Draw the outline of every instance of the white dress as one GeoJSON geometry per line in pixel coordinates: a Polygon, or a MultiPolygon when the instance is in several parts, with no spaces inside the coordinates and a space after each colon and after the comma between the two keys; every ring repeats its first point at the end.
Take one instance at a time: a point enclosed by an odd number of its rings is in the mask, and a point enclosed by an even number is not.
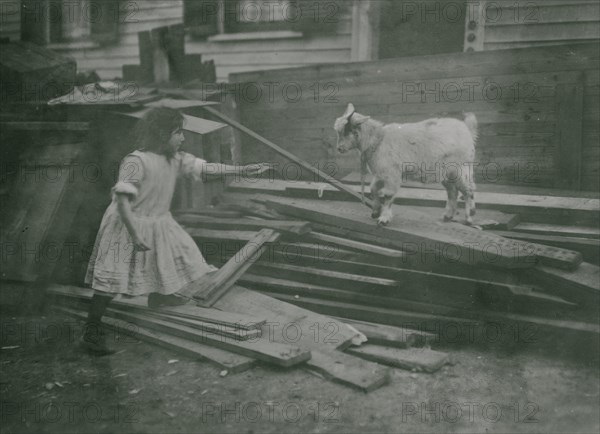
{"type": "Polygon", "coordinates": [[[173,218],[169,210],[178,176],[200,177],[206,162],[187,153],[179,152],[169,161],[165,156],[149,152],[135,151],[124,158],[120,167],[118,183],[113,187],[113,200],[104,214],[88,266],[85,280],[93,289],[114,294],[140,295],[156,292],[163,294],[171,294],[216,268],[207,264],[192,238],[173,218]],[[115,193],[124,193],[130,195],[133,221],[139,235],[151,249],[143,252],[134,250],[132,239],[118,211],[115,193]]]}

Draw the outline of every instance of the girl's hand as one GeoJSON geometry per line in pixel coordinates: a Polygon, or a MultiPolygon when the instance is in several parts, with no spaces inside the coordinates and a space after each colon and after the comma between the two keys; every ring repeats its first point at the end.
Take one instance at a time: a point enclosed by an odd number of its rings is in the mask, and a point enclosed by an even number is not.
{"type": "Polygon", "coordinates": [[[253,164],[247,165],[244,168],[246,172],[246,174],[251,175],[258,175],[263,173],[271,169],[272,165],[268,163],[261,163],[257,164],[253,164]]]}
{"type": "Polygon", "coordinates": [[[137,235],[133,237],[134,251],[147,251],[152,249],[137,235]]]}

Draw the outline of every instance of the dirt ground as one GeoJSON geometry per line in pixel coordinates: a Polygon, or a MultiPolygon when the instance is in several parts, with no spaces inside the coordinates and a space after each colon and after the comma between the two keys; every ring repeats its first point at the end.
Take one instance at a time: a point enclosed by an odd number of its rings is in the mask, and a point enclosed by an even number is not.
{"type": "Polygon", "coordinates": [[[217,433],[380,432],[600,432],[600,414],[598,341],[578,342],[569,337],[539,336],[534,343],[444,345],[443,349],[452,355],[452,363],[433,375],[393,369],[390,384],[368,394],[325,380],[303,369],[284,370],[263,364],[242,373],[222,375],[218,368],[127,337],[109,339],[117,354],[96,359],[83,353],[75,344],[82,324],[50,312],[44,317],[26,317],[4,312],[2,317],[1,353],[0,416],[3,433],[89,433],[142,432],[146,433],[205,432],[217,433]]]}

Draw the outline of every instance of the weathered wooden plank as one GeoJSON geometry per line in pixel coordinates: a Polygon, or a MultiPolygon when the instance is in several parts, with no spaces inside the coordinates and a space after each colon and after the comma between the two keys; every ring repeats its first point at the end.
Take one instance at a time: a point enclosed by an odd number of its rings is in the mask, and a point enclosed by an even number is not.
{"type": "Polygon", "coordinates": [[[556,158],[557,173],[556,186],[560,188],[581,189],[581,168],[582,162],[581,158],[582,142],[582,122],[584,91],[583,84],[562,84],[556,87],[556,100],[557,122],[555,134],[557,151],[556,158]]]}
{"type": "Polygon", "coordinates": [[[280,237],[279,233],[269,229],[262,229],[249,241],[247,245],[223,266],[219,270],[204,277],[198,281],[191,283],[179,292],[182,294],[188,294],[195,299],[199,300],[199,304],[209,307],[213,305],[221,296],[227,292],[246,271],[261,255],[264,251],[264,244],[268,242],[274,242],[280,237]]]}
{"type": "Polygon", "coordinates": [[[512,231],[542,235],[546,235],[570,237],[578,237],[600,239],[600,229],[597,227],[569,226],[564,225],[525,223],[520,223],[513,228],[512,231]]]}
{"type": "MultiPolygon", "coordinates": [[[[400,250],[425,250],[451,256],[454,261],[469,264],[493,263],[494,266],[510,268],[525,268],[533,266],[536,261],[534,253],[527,245],[512,241],[460,225],[447,225],[421,221],[421,217],[411,218],[396,215],[388,227],[376,226],[370,217],[345,205],[333,204],[323,201],[317,203],[313,201],[282,198],[270,198],[267,203],[279,212],[286,213],[295,217],[339,226],[392,240],[400,250]],[[493,258],[486,249],[492,246],[495,248],[493,258]],[[468,253],[466,250],[467,242],[471,246],[468,253]]],[[[565,257],[565,266],[572,266],[581,262],[581,258],[574,255],[565,257]]]]}
{"type": "Polygon", "coordinates": [[[232,230],[232,229],[241,230],[253,230],[257,231],[263,229],[271,229],[279,232],[299,235],[308,234],[311,230],[309,222],[285,220],[271,220],[243,218],[218,218],[205,216],[186,214],[181,214],[175,218],[180,224],[192,227],[199,226],[203,228],[208,228],[232,230]]]}
{"type": "MultiPolygon", "coordinates": [[[[575,197],[542,196],[523,194],[515,194],[478,192],[476,199],[478,209],[493,209],[507,213],[519,214],[523,221],[558,224],[583,225],[594,225],[600,218],[600,199],[588,197],[583,198],[575,197]]],[[[413,188],[406,188],[399,191],[395,203],[403,205],[434,206],[444,207],[447,199],[446,191],[426,188],[419,189],[413,188]]],[[[321,190],[323,199],[336,200],[344,200],[344,196],[340,194],[334,189],[323,183],[296,181],[278,181],[279,188],[286,184],[285,193],[288,196],[318,198],[321,190]]],[[[257,182],[251,183],[231,183],[229,187],[234,191],[244,191],[256,193],[272,193],[268,183],[257,182]]],[[[360,186],[348,186],[359,193],[360,186]]],[[[365,193],[370,195],[370,189],[366,185],[365,193]]]]}
{"type": "Polygon", "coordinates": [[[422,371],[430,373],[435,372],[449,362],[449,355],[446,353],[425,348],[413,348],[409,349],[397,348],[392,348],[376,345],[365,345],[360,347],[352,347],[347,349],[346,352],[359,357],[389,366],[416,371],[422,371]]]}
{"type": "Polygon", "coordinates": [[[191,327],[141,315],[113,310],[112,313],[118,318],[149,328],[219,348],[259,360],[275,364],[279,366],[288,367],[303,363],[310,359],[311,355],[310,351],[304,350],[294,346],[270,341],[263,335],[260,339],[250,342],[240,341],[207,332],[201,332],[191,327]]]}
{"type": "MultiPolygon", "coordinates": [[[[133,327],[131,322],[105,316],[102,320],[104,324],[119,333],[126,334],[147,342],[158,345],[191,358],[198,358],[205,360],[221,369],[225,369],[232,374],[243,372],[253,367],[256,363],[255,359],[190,340],[138,326],[133,327]]],[[[88,318],[86,313],[62,307],[56,307],[57,310],[83,321],[88,318]]]]}
{"type": "Polygon", "coordinates": [[[437,339],[436,335],[404,327],[397,327],[369,322],[349,319],[335,318],[354,327],[366,336],[369,344],[373,344],[387,346],[402,348],[413,347],[418,347],[432,343],[437,339]]]}
{"type": "Polygon", "coordinates": [[[570,320],[558,320],[518,314],[511,314],[495,315],[488,313],[476,319],[444,316],[406,310],[367,306],[363,304],[349,303],[306,297],[296,298],[292,296],[263,291],[263,293],[289,303],[295,304],[319,313],[379,323],[411,328],[440,335],[440,341],[444,342],[448,337],[455,343],[462,340],[468,341],[470,336],[468,330],[476,330],[492,321],[509,330],[519,326],[532,325],[534,333],[544,330],[553,331],[570,331],[578,333],[589,333],[595,336],[600,334],[600,327],[597,323],[592,323],[570,320]],[[454,330],[451,335],[446,335],[448,324],[458,325],[463,330],[457,335],[454,330]]]}
{"type": "MultiPolygon", "coordinates": [[[[150,309],[147,305],[147,296],[143,296],[132,298],[116,298],[110,304],[119,307],[131,309],[133,311],[145,313],[151,311],[210,323],[247,330],[259,329],[266,323],[266,319],[258,317],[254,317],[240,313],[233,313],[215,309],[208,309],[191,305],[187,305],[168,307],[163,307],[156,309],[150,309]]],[[[83,300],[90,300],[94,291],[90,289],[72,286],[52,284],[48,288],[48,293],[65,297],[83,300]]]]}
{"type": "Polygon", "coordinates": [[[495,234],[507,238],[534,243],[538,245],[553,246],[562,249],[567,249],[581,253],[583,259],[587,262],[598,264],[600,256],[600,240],[596,239],[583,238],[563,236],[545,235],[518,232],[502,231],[491,231],[495,234]]]}
{"type": "Polygon", "coordinates": [[[344,324],[331,318],[298,307],[237,286],[214,305],[229,311],[242,312],[253,315],[262,315],[268,312],[273,332],[269,334],[273,342],[286,342],[293,341],[298,347],[310,349],[313,357],[306,363],[309,368],[320,372],[328,378],[346,385],[366,391],[374,390],[387,382],[389,377],[387,369],[373,363],[354,358],[337,350],[347,348],[358,335],[344,324]]]}

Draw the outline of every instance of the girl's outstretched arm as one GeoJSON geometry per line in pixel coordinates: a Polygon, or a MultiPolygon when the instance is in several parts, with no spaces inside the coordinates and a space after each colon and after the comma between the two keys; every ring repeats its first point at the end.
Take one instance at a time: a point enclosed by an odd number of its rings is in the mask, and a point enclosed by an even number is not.
{"type": "Polygon", "coordinates": [[[116,193],[117,203],[119,213],[129,233],[132,238],[135,250],[142,251],[146,251],[151,249],[140,237],[133,223],[130,199],[128,194],[116,193]]]}
{"type": "Polygon", "coordinates": [[[204,170],[207,175],[213,175],[217,176],[228,175],[246,175],[251,176],[263,173],[271,168],[271,165],[266,163],[243,165],[245,166],[233,165],[229,165],[217,163],[204,163],[204,170]]]}

